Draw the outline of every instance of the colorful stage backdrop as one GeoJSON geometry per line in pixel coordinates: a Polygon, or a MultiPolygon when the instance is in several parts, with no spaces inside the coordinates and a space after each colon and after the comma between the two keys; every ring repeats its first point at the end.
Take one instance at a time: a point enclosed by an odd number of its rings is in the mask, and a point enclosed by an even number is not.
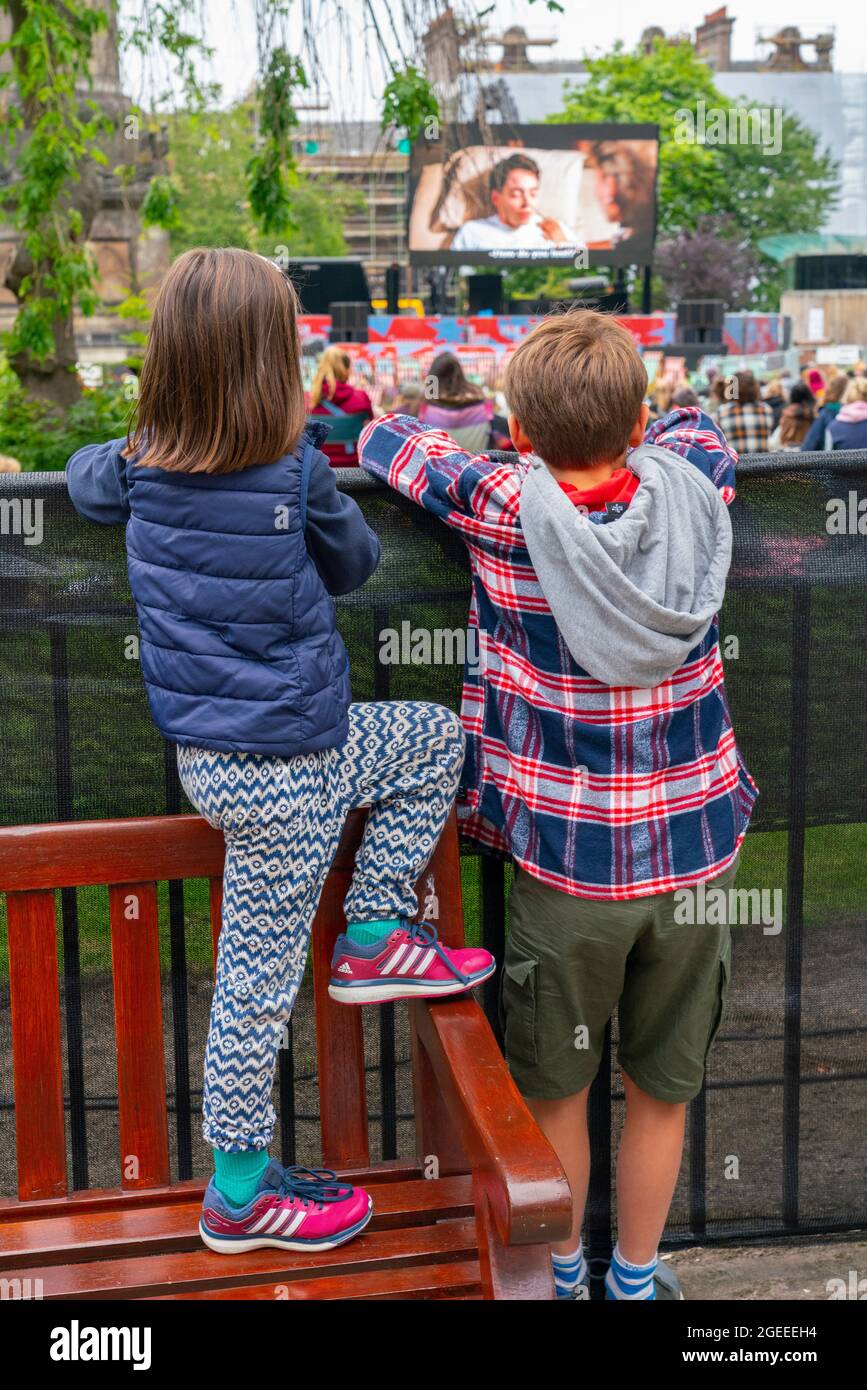
{"type": "MultiPolygon", "coordinates": [[[[368,319],[368,342],[342,345],[352,358],[359,383],[365,385],[378,406],[385,391],[424,377],[437,353],[449,350],[459,357],[467,373],[493,390],[500,387],[506,362],[520,341],[540,319],[529,315],[469,316],[405,316],[371,315],[368,319]]],[[[782,341],[782,315],[734,313],[724,316],[724,338],[730,353],[740,355],[778,351],[782,341]]],[[[650,380],[654,378],[667,347],[675,341],[675,315],[671,313],[620,317],[646,358],[650,380]]],[[[318,354],[327,344],[331,322],[329,315],[307,315],[298,320],[305,362],[304,379],[309,388],[318,354]]],[[[683,372],[683,359],[665,356],[665,374],[679,380],[683,372]]]]}

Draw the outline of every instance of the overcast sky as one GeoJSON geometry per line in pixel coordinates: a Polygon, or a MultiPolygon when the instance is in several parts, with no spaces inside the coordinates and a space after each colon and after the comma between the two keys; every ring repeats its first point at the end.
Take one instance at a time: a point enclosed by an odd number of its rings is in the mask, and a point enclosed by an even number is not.
{"type": "MultiPolygon", "coordinates": [[[[704,15],[718,7],[713,0],[670,0],[656,10],[643,0],[609,0],[604,6],[584,0],[563,0],[564,15],[549,14],[542,0],[496,0],[493,13],[485,21],[493,29],[520,22],[532,36],[557,38],[555,46],[540,55],[570,59],[609,50],[618,37],[630,48],[648,24],[661,22],[667,33],[693,31],[704,15]]],[[[862,6],[833,0],[821,7],[811,0],[732,0],[727,9],[736,21],[733,33],[733,58],[750,60],[757,56],[756,32],[796,23],[807,36],[833,27],[836,35],[833,64],[837,71],[867,73],[867,27],[862,6]],[[825,12],[817,22],[816,11],[821,8],[825,12]]],[[[333,15],[327,32],[320,37],[319,48],[326,56],[329,83],[343,118],[376,116],[383,79],[370,24],[365,24],[365,0],[344,0],[330,4],[307,0],[308,8],[319,15],[333,15]],[[343,24],[333,17],[339,8],[343,13],[343,24]],[[372,56],[365,62],[365,42],[372,56]]],[[[223,85],[225,100],[234,99],[248,90],[256,69],[255,29],[252,22],[253,0],[203,0],[209,40],[215,51],[212,67],[213,77],[223,85]]],[[[143,96],[136,67],[127,63],[128,84],[133,96],[143,96]]],[[[384,18],[391,0],[375,0],[386,38],[391,39],[384,18]]],[[[300,29],[302,0],[297,1],[293,26],[296,42],[300,29]]]]}

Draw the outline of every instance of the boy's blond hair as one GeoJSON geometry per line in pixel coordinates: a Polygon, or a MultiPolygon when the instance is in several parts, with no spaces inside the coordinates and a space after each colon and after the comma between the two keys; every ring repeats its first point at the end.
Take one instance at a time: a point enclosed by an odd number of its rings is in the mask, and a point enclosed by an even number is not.
{"type": "Polygon", "coordinates": [[[509,407],[529,439],[535,452],[553,467],[581,467],[614,460],[624,453],[647,390],[647,373],[630,333],[611,316],[590,310],[576,310],[548,318],[531,331],[516,350],[506,369],[505,392],[509,407]]]}

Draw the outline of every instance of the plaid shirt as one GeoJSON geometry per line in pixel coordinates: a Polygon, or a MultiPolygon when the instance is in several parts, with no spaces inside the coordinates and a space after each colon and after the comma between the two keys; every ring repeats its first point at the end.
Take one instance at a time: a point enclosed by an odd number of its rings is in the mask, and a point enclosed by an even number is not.
{"type": "MultiPolygon", "coordinates": [[[[518,864],[548,885],[576,896],[602,900],[630,899],[692,885],[721,873],[734,859],[747,828],[756,789],[738,753],[725,696],[717,620],[677,673],[655,689],[609,687],[588,676],[574,661],[559,632],[529,558],[519,519],[520,489],[528,464],[467,454],[443,433],[406,416],[388,415],[366,426],[359,442],[360,466],[436,515],[463,537],[470,555],[473,589],[469,621],[479,629],[479,670],[465,673],[462,714],[468,745],[459,815],[463,834],[476,844],[512,855],[518,864]]],[[[645,437],[686,457],[714,481],[727,503],[734,497],[734,455],[710,420],[697,409],[683,408],[656,422],[645,437]]],[[[605,513],[592,513],[591,521],[605,523],[605,513]]]]}
{"type": "Polygon", "coordinates": [[[721,404],[717,416],[717,421],[728,442],[737,453],[765,453],[769,451],[769,439],[774,428],[773,412],[769,406],[761,401],[744,403],[737,401],[726,401],[721,404]]]}

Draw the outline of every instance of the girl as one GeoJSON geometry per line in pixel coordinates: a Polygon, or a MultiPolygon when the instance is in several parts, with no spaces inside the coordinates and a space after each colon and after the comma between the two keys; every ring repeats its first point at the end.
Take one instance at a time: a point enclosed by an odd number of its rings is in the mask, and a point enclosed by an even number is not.
{"type": "Polygon", "coordinates": [[[816,413],[814,396],[809,385],[804,382],[797,382],[792,387],[789,403],[782,412],[779,424],[770,437],[768,447],[770,452],[798,452],[803,450],[805,440],[815,420],[816,413]]]}
{"type": "MultiPolygon", "coordinates": [[[[325,424],[330,417],[344,415],[360,416],[363,421],[373,418],[373,407],[368,393],[349,384],[352,365],[350,355],[332,345],[323,352],[310,389],[311,415],[321,416],[325,424]]],[[[357,466],[356,442],[352,440],[345,443],[323,444],[322,450],[334,466],[357,466]]]]}
{"type": "Polygon", "coordinates": [[[204,1070],[203,1131],[217,1169],[205,1195],[200,1231],[207,1245],[220,1252],[243,1252],[263,1246],[327,1250],[359,1233],[372,1215],[368,1192],[337,1182],[333,1173],[283,1167],[267,1155],[275,1120],[271,1094],[277,1049],[303,974],[312,921],[348,808],[372,807],[345,906],[348,928],[336,943],[330,994],[350,1004],[462,992],[491,975],[495,963],[486,951],[443,948],[432,929],[413,924],[416,882],[432,852],[456,791],[463,755],[463,731],[454,713],[433,704],[388,702],[351,705],[347,654],[336,628],[333,596],[361,586],[377,566],[380,548],[355,502],[338,492],[314,426],[305,428],[294,290],[267,259],[244,251],[195,249],[175,261],[157,298],[142,374],[136,426],[131,436],[78,451],[66,467],[70,497],[84,517],[108,524],[126,522],[128,569],[141,632],[141,661],[151,712],[160,731],[176,744],[180,778],[190,801],[226,838],[222,927],[204,1070]]]}
{"type": "MultiPolygon", "coordinates": [[[[475,452],[495,446],[492,438],[494,429],[494,405],[485,398],[482,388],[469,381],[458,358],[453,353],[443,352],[435,358],[429,369],[417,415],[420,422],[443,430],[463,448],[475,452]]],[[[512,448],[507,438],[498,440],[497,447],[512,448]]]]}

